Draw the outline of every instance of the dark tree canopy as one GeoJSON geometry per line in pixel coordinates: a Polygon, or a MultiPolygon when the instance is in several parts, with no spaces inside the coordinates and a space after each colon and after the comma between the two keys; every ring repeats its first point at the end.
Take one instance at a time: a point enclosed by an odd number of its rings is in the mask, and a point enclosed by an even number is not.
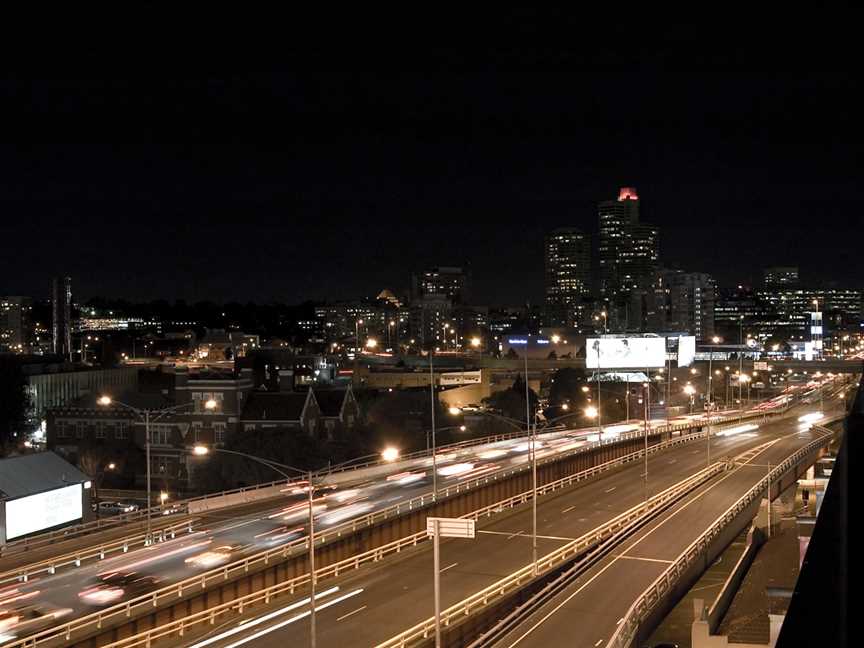
{"type": "Polygon", "coordinates": [[[27,420],[31,405],[27,388],[27,382],[19,361],[11,356],[0,356],[0,452],[5,454],[17,435],[23,434],[27,428],[27,420]]]}

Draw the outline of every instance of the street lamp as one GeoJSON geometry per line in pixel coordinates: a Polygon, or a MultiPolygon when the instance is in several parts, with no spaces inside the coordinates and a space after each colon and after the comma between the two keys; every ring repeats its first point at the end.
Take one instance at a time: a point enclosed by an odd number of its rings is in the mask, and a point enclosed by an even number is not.
{"type": "MultiPolygon", "coordinates": [[[[205,456],[215,452],[239,456],[269,467],[290,481],[292,477],[283,470],[289,470],[299,475],[307,477],[308,505],[309,517],[308,522],[310,586],[310,647],[315,648],[317,639],[316,632],[316,611],[315,600],[316,596],[315,589],[316,584],[315,567],[314,534],[314,515],[313,500],[314,496],[313,479],[313,474],[311,470],[307,471],[245,453],[221,448],[209,448],[200,444],[193,447],[192,451],[194,455],[205,456]]],[[[398,458],[398,451],[394,448],[386,448],[382,455],[394,450],[398,458]]]]}
{"type": "Polygon", "coordinates": [[[398,449],[394,447],[387,447],[382,451],[381,456],[384,461],[388,462],[392,462],[398,459],[400,453],[398,449]]]}
{"type": "MultiPolygon", "coordinates": [[[[150,446],[151,442],[150,427],[150,422],[155,421],[170,413],[195,405],[195,401],[157,410],[137,408],[112,398],[107,395],[103,395],[97,401],[98,405],[106,407],[114,404],[131,411],[137,416],[143,418],[145,425],[146,485],[147,504],[146,533],[149,544],[151,533],[151,467],[150,446]]],[[[205,409],[212,411],[217,407],[217,401],[210,399],[205,402],[205,409]]]]}
{"type": "Polygon", "coordinates": [[[712,370],[714,349],[714,345],[720,344],[723,340],[718,336],[711,337],[712,345],[709,345],[709,367],[707,379],[708,399],[709,404],[713,402],[713,375],[712,370]]]}
{"type": "Polygon", "coordinates": [[[694,396],[696,391],[694,387],[688,384],[683,388],[683,392],[690,397],[690,414],[693,414],[694,396]]]}

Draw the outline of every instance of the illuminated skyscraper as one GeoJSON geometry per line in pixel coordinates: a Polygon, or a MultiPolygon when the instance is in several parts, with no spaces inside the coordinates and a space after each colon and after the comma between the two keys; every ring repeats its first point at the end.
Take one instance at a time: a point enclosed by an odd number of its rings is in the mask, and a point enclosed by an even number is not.
{"type": "Polygon", "coordinates": [[[590,279],[591,275],[590,256],[590,236],[577,228],[559,228],[547,235],[545,239],[545,282],[546,304],[557,325],[569,324],[568,320],[573,310],[577,310],[582,306],[583,300],[590,296],[590,279]]]}
{"type": "Polygon", "coordinates": [[[635,188],[625,187],[620,189],[617,200],[601,202],[598,207],[599,226],[598,252],[599,296],[608,298],[635,288],[649,288],[659,265],[659,227],[639,222],[639,198],[635,188]]]}

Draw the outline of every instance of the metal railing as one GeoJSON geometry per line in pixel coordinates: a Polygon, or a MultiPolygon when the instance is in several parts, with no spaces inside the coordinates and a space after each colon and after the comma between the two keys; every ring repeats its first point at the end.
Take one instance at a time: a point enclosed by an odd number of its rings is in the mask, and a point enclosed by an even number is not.
{"type": "Polygon", "coordinates": [[[744,510],[773,483],[800,460],[825,444],[826,441],[834,432],[820,426],[814,426],[822,435],[801,448],[782,461],[715,520],[710,527],[688,546],[678,557],[636,600],[629,609],[607,644],[607,648],[625,648],[630,646],[634,641],[641,625],[648,617],[655,606],[683,573],[707,548],[710,543],[740,512],[744,510]]]}
{"type": "MultiPolygon", "coordinates": [[[[162,603],[177,599],[190,590],[202,590],[218,582],[225,582],[237,574],[247,573],[250,569],[301,554],[308,549],[308,538],[301,538],[279,547],[263,551],[219,568],[214,569],[99,611],[40,632],[13,643],[6,644],[7,648],[33,646],[57,638],[69,639],[73,633],[86,628],[102,628],[106,620],[131,617],[135,608],[152,610],[162,603]]],[[[435,499],[431,492],[351,520],[343,524],[315,534],[313,541],[317,544],[324,544],[345,534],[369,527],[383,520],[398,516],[433,503],[435,499]]],[[[526,462],[478,478],[439,489],[438,500],[443,499],[528,470],[531,466],[526,462]]],[[[644,439],[644,432],[638,430],[538,459],[538,465],[560,461],[566,457],[634,438],[644,439]]],[[[643,449],[582,472],[592,474],[642,457],[643,449]]],[[[649,454],[683,442],[705,437],[703,431],[649,446],[649,454]]],[[[704,427],[704,421],[654,429],[649,436],[654,436],[672,431],[704,427]]],[[[580,473],[556,481],[542,487],[544,493],[579,479],[580,473]]],[[[730,419],[712,418],[712,426],[738,420],[737,416],[730,419]]],[[[484,508],[493,509],[502,505],[498,503],[484,508]]],[[[521,494],[509,499],[518,500],[526,495],[521,494]]],[[[760,412],[749,415],[761,417],[766,415],[760,412]]]]}
{"type": "MultiPolygon", "coordinates": [[[[248,572],[250,569],[305,552],[308,548],[308,538],[301,538],[285,545],[258,553],[225,566],[208,571],[127,601],[40,632],[13,643],[6,644],[5,648],[33,646],[59,638],[68,640],[72,634],[88,628],[99,629],[108,621],[118,618],[130,618],[135,610],[153,610],[162,603],[175,600],[192,590],[203,590],[217,582],[225,582],[235,575],[248,572]]],[[[366,528],[380,521],[427,505],[435,501],[431,492],[379,511],[351,520],[340,526],[315,534],[314,543],[321,544],[361,528],[366,528]]],[[[420,541],[415,534],[353,557],[315,571],[323,575],[337,574],[352,565],[358,566],[420,541]]],[[[609,469],[642,458],[644,450],[640,450],[538,487],[538,493],[551,492],[609,469]]],[[[527,463],[438,490],[439,500],[498,480],[529,469],[527,463]]],[[[558,461],[569,456],[630,438],[643,438],[645,434],[637,431],[587,445],[537,460],[538,465],[558,461]]],[[[530,500],[530,490],[466,515],[478,517],[491,514],[530,500]]],[[[704,437],[703,431],[649,446],[649,455],[670,447],[704,437]]],[[[308,582],[309,574],[304,574],[283,583],[290,591],[308,582]]],[[[682,426],[675,426],[690,429],[693,425],[682,426]]]]}
{"type": "MultiPolygon", "coordinates": [[[[146,520],[147,509],[116,515],[50,531],[0,544],[0,558],[20,554],[47,545],[73,539],[90,534],[140,522],[146,520]]],[[[149,509],[151,516],[161,519],[170,512],[173,514],[175,505],[168,505],[164,507],[160,505],[149,509]]]]}
{"type": "MultiPolygon", "coordinates": [[[[161,518],[165,514],[188,514],[188,504],[195,502],[203,502],[233,495],[253,494],[264,489],[290,486],[299,480],[276,480],[250,486],[227,490],[175,501],[164,506],[160,505],[106,518],[100,518],[96,520],[43,533],[0,545],[0,557],[21,552],[60,541],[72,539],[98,531],[146,520],[148,516],[161,518]]],[[[436,455],[464,448],[520,438],[527,438],[527,432],[523,430],[452,443],[437,447],[436,455]]],[[[334,470],[325,468],[313,473],[313,478],[320,478],[349,470],[357,470],[382,465],[381,459],[360,464],[354,464],[334,470]]],[[[652,428],[651,435],[701,427],[705,422],[689,422],[682,424],[652,428]]],[[[421,450],[403,456],[400,461],[408,461],[431,456],[431,450],[421,450]]],[[[538,434],[538,438],[551,434],[584,430],[590,433],[593,428],[564,428],[563,430],[549,431],[538,434]]],[[[740,417],[714,418],[711,423],[715,425],[736,420],[740,417]]],[[[744,418],[763,417],[765,412],[744,414],[744,418]]],[[[787,408],[780,411],[769,413],[773,415],[785,412],[787,408]]]]}
{"type": "Polygon", "coordinates": [[[180,523],[157,529],[149,535],[145,533],[138,534],[110,541],[93,546],[83,547],[78,550],[37,562],[25,565],[0,573],[0,584],[11,582],[27,582],[32,576],[42,573],[54,574],[58,568],[70,565],[81,566],[82,562],[94,559],[102,560],[111,553],[126,553],[129,549],[139,545],[146,546],[175,538],[177,533],[185,531],[191,534],[194,524],[199,518],[190,518],[180,523]]]}
{"type": "MultiPolygon", "coordinates": [[[[130,648],[140,646],[148,646],[157,639],[177,634],[182,637],[189,628],[202,623],[214,624],[217,617],[231,612],[242,613],[245,608],[260,602],[269,603],[272,598],[284,593],[293,594],[295,590],[309,584],[310,578],[307,573],[254,593],[237,598],[204,611],[187,616],[109,644],[110,648],[130,648]]],[[[429,538],[426,529],[314,571],[316,583],[325,578],[337,576],[348,571],[355,570],[370,562],[377,562],[389,555],[417,545],[429,538]]],[[[644,449],[552,482],[537,488],[538,496],[548,493],[589,478],[599,473],[622,464],[637,460],[643,455],[644,449]]],[[[533,492],[529,490],[465,514],[459,517],[477,519],[490,516],[521,505],[531,500],[533,492]]],[[[720,471],[722,464],[718,463],[710,469],[703,469],[703,473],[711,469],[712,474],[720,471]]],[[[679,438],[665,443],[666,447],[683,443],[679,438]]],[[[618,518],[627,517],[626,513],[618,516],[609,523],[616,528],[618,518]]],[[[659,446],[653,446],[649,451],[660,451],[659,446]]],[[[587,533],[583,538],[596,537],[587,533]]],[[[693,476],[687,482],[701,477],[693,476]]]]}
{"type": "MultiPolygon", "coordinates": [[[[543,573],[567,560],[580,554],[645,515],[676,500],[715,475],[725,470],[725,463],[717,462],[686,479],[620,514],[595,529],[547,554],[538,560],[538,573],[543,573]]],[[[489,602],[517,589],[524,583],[532,581],[535,577],[533,562],[443,611],[440,616],[442,628],[450,625],[451,621],[466,617],[474,610],[486,606],[489,602]]],[[[428,639],[435,631],[435,618],[431,617],[380,644],[377,648],[403,647],[416,641],[428,639]]]]}

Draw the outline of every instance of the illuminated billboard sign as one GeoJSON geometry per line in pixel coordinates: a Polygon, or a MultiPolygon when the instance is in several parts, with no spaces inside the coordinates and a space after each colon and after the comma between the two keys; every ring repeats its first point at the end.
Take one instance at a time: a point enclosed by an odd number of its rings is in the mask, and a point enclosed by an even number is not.
{"type": "Polygon", "coordinates": [[[640,338],[588,338],[586,342],[586,367],[591,369],[644,368],[657,368],[665,366],[666,350],[666,339],[661,337],[642,337],[640,338]]]}
{"type": "Polygon", "coordinates": [[[82,484],[79,483],[45,492],[12,500],[6,502],[6,539],[9,540],[66,523],[82,519],[83,515],[82,506],[82,484]]]}
{"type": "Polygon", "coordinates": [[[695,359],[696,351],[696,338],[693,336],[678,336],[678,352],[677,363],[678,367],[683,367],[690,366],[695,359]]]}

